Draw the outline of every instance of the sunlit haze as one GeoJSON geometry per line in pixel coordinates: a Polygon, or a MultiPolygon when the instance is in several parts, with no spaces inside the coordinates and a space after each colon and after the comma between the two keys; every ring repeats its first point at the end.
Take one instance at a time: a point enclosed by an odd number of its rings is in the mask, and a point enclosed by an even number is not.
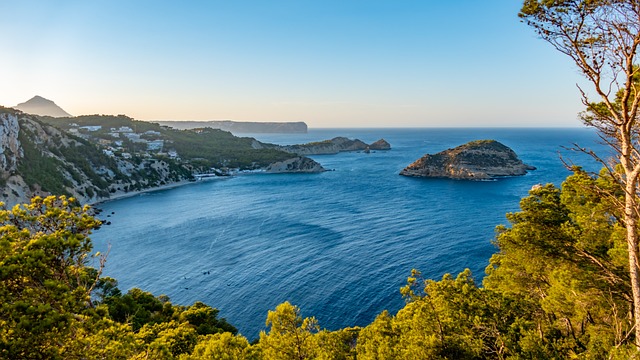
{"type": "Polygon", "coordinates": [[[3,36],[3,51],[0,60],[0,105],[13,106],[40,94],[72,114],[125,114],[140,120],[191,120],[304,121],[311,127],[578,126],[577,113],[582,109],[576,84],[582,81],[575,67],[519,21],[517,15],[521,1],[506,0],[476,1],[372,0],[254,1],[38,1],[0,1],[0,32],[3,36]]]}

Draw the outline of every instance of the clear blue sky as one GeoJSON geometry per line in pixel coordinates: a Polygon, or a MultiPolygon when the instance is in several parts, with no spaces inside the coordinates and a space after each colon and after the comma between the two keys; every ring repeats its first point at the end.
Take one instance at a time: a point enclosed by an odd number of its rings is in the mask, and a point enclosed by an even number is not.
{"type": "Polygon", "coordinates": [[[0,55],[0,104],[11,107],[36,95],[51,99],[71,114],[126,114],[140,120],[191,120],[224,119],[256,121],[304,121],[312,127],[543,126],[580,126],[576,116],[582,108],[576,83],[582,81],[575,67],[536,35],[516,17],[521,0],[462,0],[452,1],[418,0],[251,0],[169,1],[116,0],[46,1],[0,1],[2,51],[0,55]]]}

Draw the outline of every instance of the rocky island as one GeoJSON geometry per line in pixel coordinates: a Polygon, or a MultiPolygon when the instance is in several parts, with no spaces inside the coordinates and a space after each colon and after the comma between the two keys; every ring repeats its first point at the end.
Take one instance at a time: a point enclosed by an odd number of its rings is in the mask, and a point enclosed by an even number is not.
{"type": "Polygon", "coordinates": [[[463,145],[434,154],[427,154],[402,170],[399,175],[418,177],[430,177],[475,180],[484,180],[507,176],[518,176],[526,174],[528,170],[535,170],[535,167],[523,163],[512,149],[495,140],[476,140],[463,145]]]}
{"type": "Polygon", "coordinates": [[[336,154],[341,152],[360,151],[368,152],[372,150],[390,150],[391,148],[390,144],[383,139],[381,139],[369,145],[358,139],[351,139],[344,137],[336,137],[332,139],[304,144],[283,146],[270,144],[261,144],[262,147],[272,148],[289,153],[306,156],[307,155],[321,155],[336,154]]]}

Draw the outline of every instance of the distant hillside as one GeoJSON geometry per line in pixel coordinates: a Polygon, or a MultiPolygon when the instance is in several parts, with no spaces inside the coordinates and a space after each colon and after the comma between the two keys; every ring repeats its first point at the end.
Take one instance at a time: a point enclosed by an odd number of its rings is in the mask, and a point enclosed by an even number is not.
{"type": "Polygon", "coordinates": [[[17,104],[14,108],[26,113],[31,114],[44,116],[59,117],[68,117],[72,116],[57,105],[52,101],[39,96],[34,96],[33,98],[23,103],[17,104]]]}
{"type": "Polygon", "coordinates": [[[268,148],[253,138],[240,138],[219,129],[203,128],[192,130],[177,130],[144,121],[137,121],[123,115],[114,116],[94,115],[71,117],[55,117],[30,115],[15,109],[0,107],[0,200],[8,205],[27,202],[33,195],[71,195],[83,203],[97,202],[132,192],[190,181],[200,177],[225,176],[244,170],[265,170],[269,167],[270,172],[320,172],[325,170],[313,160],[304,158],[276,149],[268,148]],[[281,162],[293,159],[283,167],[281,162]]]}
{"type": "Polygon", "coordinates": [[[227,131],[234,133],[307,133],[307,125],[303,122],[244,122],[225,120],[223,121],[153,121],[162,125],[171,127],[177,129],[190,129],[207,127],[227,131]]]}
{"type": "Polygon", "coordinates": [[[337,137],[329,140],[296,145],[288,145],[284,146],[269,144],[260,144],[266,148],[271,148],[303,156],[316,155],[336,154],[340,152],[359,151],[369,152],[372,150],[390,150],[391,148],[390,144],[385,140],[381,139],[371,144],[367,144],[358,139],[350,139],[343,137],[337,137]]]}
{"type": "Polygon", "coordinates": [[[0,200],[9,206],[27,201],[31,196],[52,194],[61,195],[71,195],[83,203],[88,203],[108,199],[112,196],[192,179],[192,168],[167,158],[150,158],[111,156],[91,142],[44,123],[34,116],[12,109],[0,107],[0,200]]]}

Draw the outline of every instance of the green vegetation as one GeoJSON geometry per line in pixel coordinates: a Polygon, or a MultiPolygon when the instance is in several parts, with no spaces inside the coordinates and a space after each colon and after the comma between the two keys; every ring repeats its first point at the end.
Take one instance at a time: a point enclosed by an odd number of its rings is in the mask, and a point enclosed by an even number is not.
{"type": "Polygon", "coordinates": [[[252,145],[255,139],[236,137],[229,132],[217,129],[205,128],[178,130],[154,123],[135,120],[124,115],[113,116],[105,115],[90,115],[77,117],[63,118],[40,117],[41,120],[64,130],[78,129],[84,126],[102,126],[99,130],[83,133],[96,141],[102,140],[111,143],[121,140],[123,151],[133,154],[147,154],[147,143],[131,141],[124,135],[113,137],[111,129],[129,128],[143,139],[148,140],[164,140],[166,150],[175,150],[183,162],[189,163],[204,171],[210,168],[225,168],[254,169],[267,166],[271,163],[291,158],[291,154],[273,149],[254,149],[252,145]],[[158,135],[143,134],[148,131],[160,134],[158,135]]]}
{"type": "Polygon", "coordinates": [[[634,320],[628,316],[632,299],[626,267],[627,254],[624,228],[616,202],[600,195],[601,189],[608,189],[620,200],[625,195],[617,190],[614,178],[605,172],[595,178],[576,167],[559,190],[552,185],[536,186],[520,203],[521,211],[507,215],[511,227],[499,226],[495,244],[499,250],[491,259],[483,286],[477,285],[468,269],[455,277],[447,274],[439,281],[423,279],[415,269],[401,291],[407,305],[396,314],[382,313],[367,327],[324,331],[314,317],[302,318],[299,308],[285,301],[267,314],[266,329],[253,344],[237,333],[236,329],[218,316],[218,310],[199,302],[189,306],[173,305],[166,296],[155,296],[138,288],[122,294],[115,279],[100,276],[102,271],[86,265],[91,256],[104,260],[102,254],[92,254],[89,234],[101,224],[88,215],[89,208],[73,208],[73,200],[62,197],[34,198],[30,204],[0,212],[0,358],[29,358],[282,359],[543,359],[551,358],[628,359],[635,355],[634,320]]]}
{"type": "Polygon", "coordinates": [[[72,185],[68,179],[58,170],[62,168],[62,163],[57,159],[45,156],[31,139],[34,135],[27,129],[23,129],[19,134],[18,138],[22,146],[24,155],[21,162],[18,165],[18,170],[27,184],[33,189],[37,185],[43,190],[51,193],[68,195],[67,187],[72,185]]]}
{"type": "MultiPolygon", "coordinates": [[[[608,1],[525,0],[521,16],[558,50],[570,56],[593,83],[603,102],[586,101],[585,123],[596,127],[616,152],[619,160],[594,177],[576,167],[559,189],[550,184],[535,186],[521,202],[519,212],[506,214],[511,227],[498,226],[495,243],[499,252],[492,256],[482,286],[477,285],[468,269],[455,277],[445,274],[440,281],[422,279],[419,271],[413,270],[401,292],[407,303],[396,315],[384,311],[367,327],[327,331],[313,318],[302,318],[297,307],[286,302],[267,314],[266,327],[255,343],[250,343],[210,307],[198,301],[190,306],[173,306],[168,298],[133,289],[123,296],[114,279],[100,277],[105,257],[92,251],[89,234],[101,224],[87,213],[91,209],[74,207],[75,200],[64,197],[33,198],[30,204],[0,210],[0,357],[8,359],[453,359],[634,359],[640,358],[640,281],[638,224],[640,220],[639,194],[640,164],[638,117],[640,94],[637,90],[639,67],[634,63],[640,42],[640,3],[634,0],[608,1]],[[601,79],[612,74],[623,85],[615,91],[599,87],[618,85],[601,79]],[[91,256],[100,260],[98,270],[86,265],[91,256]]],[[[183,144],[183,151],[197,153],[202,161],[220,161],[224,165],[246,161],[205,152],[208,147],[190,148],[195,138],[224,142],[225,133],[206,129],[176,137],[173,144],[183,144]]],[[[32,181],[42,181],[41,174],[60,164],[39,158],[37,145],[26,137],[23,147],[37,170],[26,176],[32,181]]],[[[42,184],[52,189],[65,185],[64,179],[54,178],[42,184]]]]}
{"type": "Polygon", "coordinates": [[[204,128],[189,130],[166,130],[170,137],[174,148],[183,159],[198,159],[209,167],[224,167],[246,169],[253,169],[266,166],[274,162],[289,159],[293,155],[273,149],[253,149],[252,144],[254,139],[237,137],[228,132],[217,129],[204,128]]]}
{"type": "Polygon", "coordinates": [[[640,235],[638,229],[640,222],[640,203],[638,199],[640,192],[640,145],[637,140],[640,133],[638,126],[640,93],[637,89],[640,84],[638,57],[640,44],[640,3],[636,0],[577,0],[573,1],[557,0],[525,0],[519,16],[544,40],[570,59],[587,81],[596,97],[596,101],[589,97],[589,91],[581,89],[582,102],[587,107],[581,118],[587,126],[594,127],[615,155],[616,161],[604,161],[595,153],[585,150],[604,165],[616,184],[616,194],[620,192],[624,194],[622,199],[613,196],[612,192],[601,189],[600,195],[609,197],[617,202],[617,212],[623,225],[627,251],[627,275],[631,286],[632,304],[636,342],[636,350],[640,355],[640,235]]]}

